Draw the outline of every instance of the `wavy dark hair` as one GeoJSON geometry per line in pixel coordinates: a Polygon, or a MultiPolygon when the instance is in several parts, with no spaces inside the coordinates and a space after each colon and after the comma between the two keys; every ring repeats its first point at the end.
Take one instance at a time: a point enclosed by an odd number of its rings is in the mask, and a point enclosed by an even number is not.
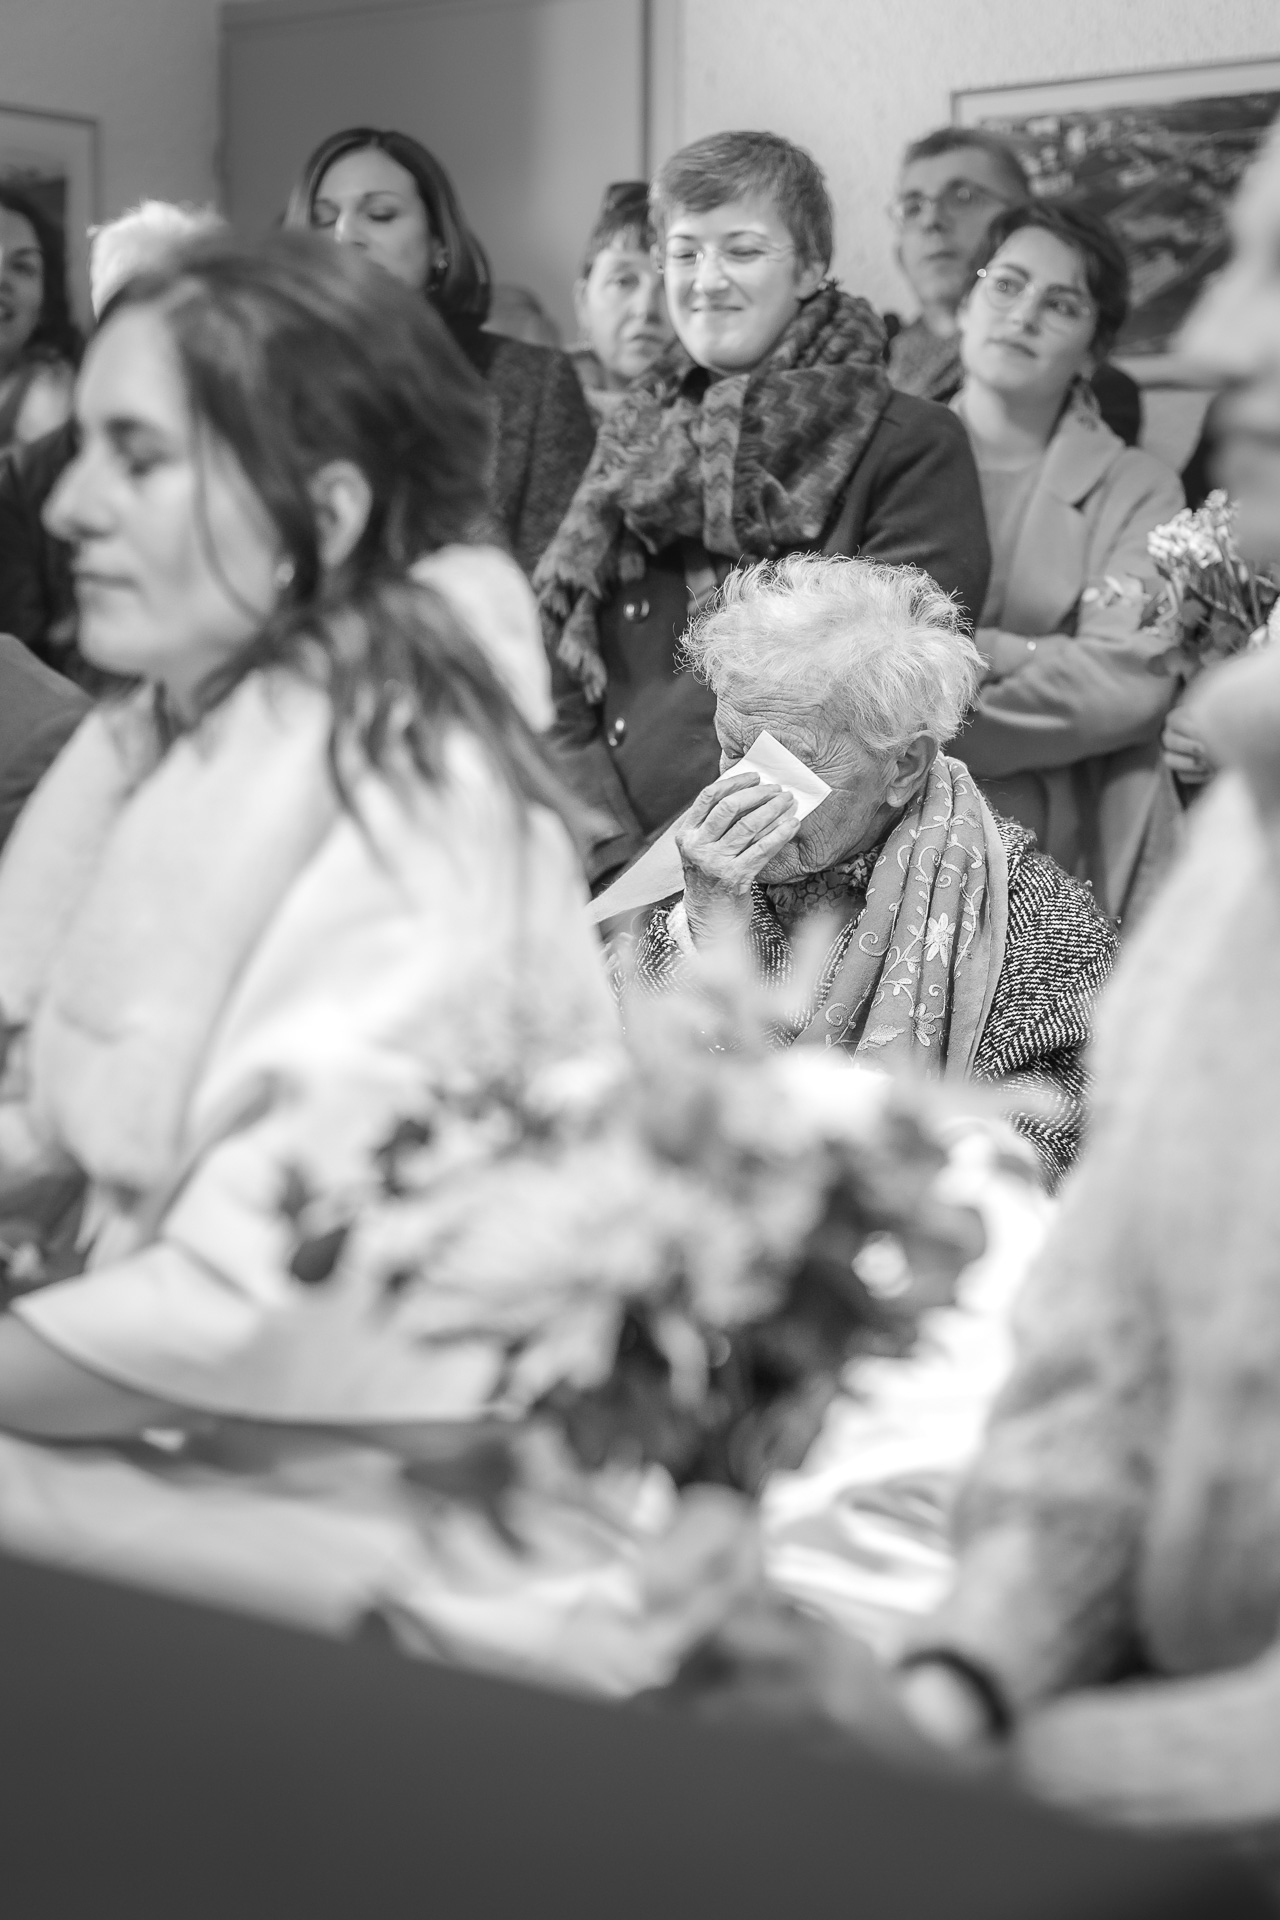
{"type": "Polygon", "coordinates": [[[1047,231],[1079,255],[1097,318],[1091,348],[1100,359],[1108,354],[1130,313],[1130,271],[1123,249],[1111,225],[1101,216],[1079,201],[1067,200],[1035,200],[999,214],[993,223],[969,289],[976,283],[976,271],[988,264],[1003,245],[1016,234],[1029,228],[1047,231]]]}
{"type": "MultiPolygon", "coordinates": [[[[288,581],[264,626],[228,668],[201,689],[206,711],[256,669],[282,664],[326,686],[335,709],[330,762],[345,801],[344,750],[354,744],[368,762],[393,775],[409,760],[428,781],[442,777],[446,736],[459,725],[478,739],[519,800],[547,803],[572,823],[573,813],[533,737],[471,634],[442,597],[409,577],[412,562],[446,545],[483,538],[490,522],[485,480],[493,428],[486,391],[430,305],[353,250],[301,233],[278,233],[252,247],[218,236],[198,237],[126,283],[102,312],[100,332],[123,310],[154,309],[164,325],[183,375],[198,442],[230,453],[276,532],[288,581]],[[340,459],[362,472],[372,496],[368,520],[350,555],[338,566],[325,568],[310,487],[319,468],[340,459]]],[[[214,567],[220,563],[205,517],[206,550],[214,567]]]]}
{"type": "Polygon", "coordinates": [[[83,348],[83,337],[72,316],[68,294],[65,234],[59,225],[30,197],[6,183],[0,182],[0,207],[26,220],[32,229],[42,257],[43,273],[43,298],[39,319],[24,348],[25,353],[43,349],[64,359],[74,366],[78,364],[83,348]]]}
{"type": "Polygon", "coordinates": [[[347,154],[372,148],[384,152],[412,175],[434,237],[440,242],[447,258],[443,271],[422,290],[443,316],[482,325],[489,312],[492,282],[490,263],[484,249],[465,219],[454,184],[443,164],[421,143],[404,133],[361,126],[339,131],[320,143],[308,158],[290,195],[285,215],[285,228],[311,228],[318,189],[329,167],[347,154]]]}

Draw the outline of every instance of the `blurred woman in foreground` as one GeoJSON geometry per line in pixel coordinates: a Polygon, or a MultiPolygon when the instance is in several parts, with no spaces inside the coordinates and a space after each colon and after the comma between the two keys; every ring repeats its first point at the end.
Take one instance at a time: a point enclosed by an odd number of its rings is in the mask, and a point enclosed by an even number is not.
{"type": "Polygon", "coordinates": [[[291,235],[253,252],[208,240],[130,282],[109,306],[88,353],[76,401],[82,446],[47,508],[51,528],[72,543],[85,656],[138,684],[85,721],[25,815],[0,871],[0,995],[7,1045],[0,1123],[0,1204],[11,1220],[42,1225],[9,1277],[48,1282],[20,1295],[0,1322],[0,1427],[52,1438],[125,1436],[214,1414],[275,1421],[429,1419],[437,1396],[390,1325],[336,1328],[291,1271],[290,1185],[340,1190],[422,1087],[463,1088],[610,1037],[612,1012],[583,916],[577,862],[533,740],[447,593],[483,637],[485,578],[500,609],[511,593],[511,561],[458,547],[481,516],[489,427],[483,391],[429,308],[350,251],[291,235]]]}
{"type": "MultiPolygon", "coordinates": [[[[1270,647],[1206,675],[1191,703],[1223,773],[1194,816],[1187,852],[1123,960],[1098,1016],[1096,1121],[1057,1224],[1020,1305],[1019,1357],[960,1507],[959,1570],[953,1594],[921,1634],[903,1689],[917,1721],[949,1746],[980,1747],[1007,1736],[1024,1777],[1052,1798],[1099,1816],[1155,1828],[1265,1829],[1272,1849],[1280,1816],[1280,1509],[1274,1463],[1280,1438],[1280,1329],[1275,1272],[1280,1223],[1276,956],[1280,949],[1280,654],[1270,647]]],[[[1237,255],[1189,326],[1185,350],[1234,386],[1226,421],[1250,548],[1280,541],[1280,142],[1274,134],[1236,208],[1237,255]]]]}

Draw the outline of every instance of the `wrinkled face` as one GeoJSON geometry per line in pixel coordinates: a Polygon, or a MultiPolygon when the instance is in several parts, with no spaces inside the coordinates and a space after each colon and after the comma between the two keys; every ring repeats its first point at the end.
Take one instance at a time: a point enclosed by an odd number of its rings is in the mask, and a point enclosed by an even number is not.
{"type": "Polygon", "coordinates": [[[355,246],[399,280],[419,291],[426,289],[435,250],[428,216],[412,174],[380,148],[368,147],[344,154],[327,169],[320,181],[312,204],[311,225],[341,243],[355,246]]]}
{"type": "Polygon", "coordinates": [[[876,844],[893,809],[884,804],[893,768],[866,753],[848,734],[835,735],[811,709],[801,711],[781,707],[746,715],[722,695],[717,702],[715,729],[721,746],[721,772],[742,757],[763,729],[767,731],[833,789],[801,824],[796,839],[780,851],[763,871],[760,879],[770,882],[784,881],[824,870],[876,844]]]}
{"type": "Polygon", "coordinates": [[[34,229],[25,217],[0,206],[0,368],[7,366],[20,354],[39,322],[44,298],[44,274],[43,259],[34,229]]]}
{"type": "Polygon", "coordinates": [[[274,572],[280,545],[261,503],[229,451],[197,428],[165,321],[154,308],[129,308],[111,318],[89,343],[75,399],[81,450],[56,487],[44,514],[49,531],[72,545],[81,650],[94,664],[118,674],[140,676],[166,687],[181,709],[189,709],[198,685],[255,637],[276,599],[274,572]]]}
{"type": "Polygon", "coordinates": [[[821,284],[826,267],[799,261],[793,239],[774,202],[753,194],[703,213],[677,211],[670,220],[663,253],[668,301],[676,332],[692,359],[715,374],[747,373],[765,359],[795,317],[801,305],[821,284]]]}
{"type": "Polygon", "coordinates": [[[1240,545],[1247,557],[1262,564],[1280,561],[1280,138],[1274,135],[1242,189],[1233,214],[1235,249],[1231,263],[1201,300],[1186,327],[1180,346],[1211,377],[1231,383],[1215,417],[1218,439],[1217,478],[1238,504],[1240,545]]]}
{"type": "Polygon", "coordinates": [[[956,310],[983,251],[994,219],[1004,209],[1017,203],[1010,184],[993,155],[975,147],[915,161],[903,169],[895,204],[899,232],[898,261],[917,298],[923,303],[956,310]]]}
{"type": "Polygon", "coordinates": [[[1015,234],[1002,245],[959,310],[961,355],[966,374],[1002,393],[1049,399],[1065,395],[1075,378],[1092,366],[1092,343],[1098,322],[1079,253],[1052,234],[1030,226],[1015,234]]]}
{"type": "Polygon", "coordinates": [[[649,253],[621,236],[617,242],[600,250],[586,278],[575,287],[575,309],[581,332],[604,368],[611,386],[622,388],[648,370],[673,337],[662,278],[649,253]]]}

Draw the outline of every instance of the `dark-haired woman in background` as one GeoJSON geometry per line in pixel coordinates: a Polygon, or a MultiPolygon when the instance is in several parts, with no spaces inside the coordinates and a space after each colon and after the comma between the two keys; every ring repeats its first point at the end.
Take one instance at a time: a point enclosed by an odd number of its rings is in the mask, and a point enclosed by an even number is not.
{"type": "Polygon", "coordinates": [[[57,226],[26,195],[0,184],[0,447],[32,441],[60,427],[70,414],[74,374],[81,348],[81,337],[71,317],[67,291],[64,238],[57,226]]]}
{"type": "Polygon", "coordinates": [[[360,127],[330,135],[310,156],[290,197],[286,225],[313,228],[363,251],[395,277],[425,295],[439,313],[473,367],[485,378],[496,403],[498,427],[493,485],[494,503],[514,555],[529,574],[556,530],[591,455],[595,429],[570,360],[560,351],[484,331],[491,295],[490,265],[479,241],[469,229],[448,173],[431,153],[407,134],[360,127]]]}
{"type": "Polygon", "coordinates": [[[1115,339],[1128,311],[1128,273],[1122,252],[1105,223],[1073,207],[1040,205],[1008,210],[992,227],[990,252],[959,312],[965,385],[953,405],[967,428],[979,471],[992,553],[992,573],[975,638],[988,666],[976,714],[955,743],[995,809],[1034,830],[1044,851],[1094,887],[1099,902],[1117,922],[1139,910],[1172,856],[1179,809],[1160,748],[1161,725],[1177,689],[1174,680],[1149,670],[1150,649],[1138,623],[1153,569],[1147,553],[1147,535],[1183,505],[1174,473],[1149,454],[1126,446],[1100,419],[1087,374],[1115,339]]]}

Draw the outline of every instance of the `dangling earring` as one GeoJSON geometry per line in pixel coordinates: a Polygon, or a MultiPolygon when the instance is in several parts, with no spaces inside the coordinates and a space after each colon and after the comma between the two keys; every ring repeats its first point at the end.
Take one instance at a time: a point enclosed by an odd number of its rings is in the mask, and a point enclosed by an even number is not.
{"type": "Polygon", "coordinates": [[[291,587],[295,578],[296,570],[294,561],[286,556],[280,559],[276,564],[273,575],[274,584],[278,592],[282,594],[291,587]]]}
{"type": "Polygon", "coordinates": [[[429,281],[429,287],[433,289],[440,285],[448,272],[450,260],[447,250],[442,249],[433,260],[429,281]]]}

